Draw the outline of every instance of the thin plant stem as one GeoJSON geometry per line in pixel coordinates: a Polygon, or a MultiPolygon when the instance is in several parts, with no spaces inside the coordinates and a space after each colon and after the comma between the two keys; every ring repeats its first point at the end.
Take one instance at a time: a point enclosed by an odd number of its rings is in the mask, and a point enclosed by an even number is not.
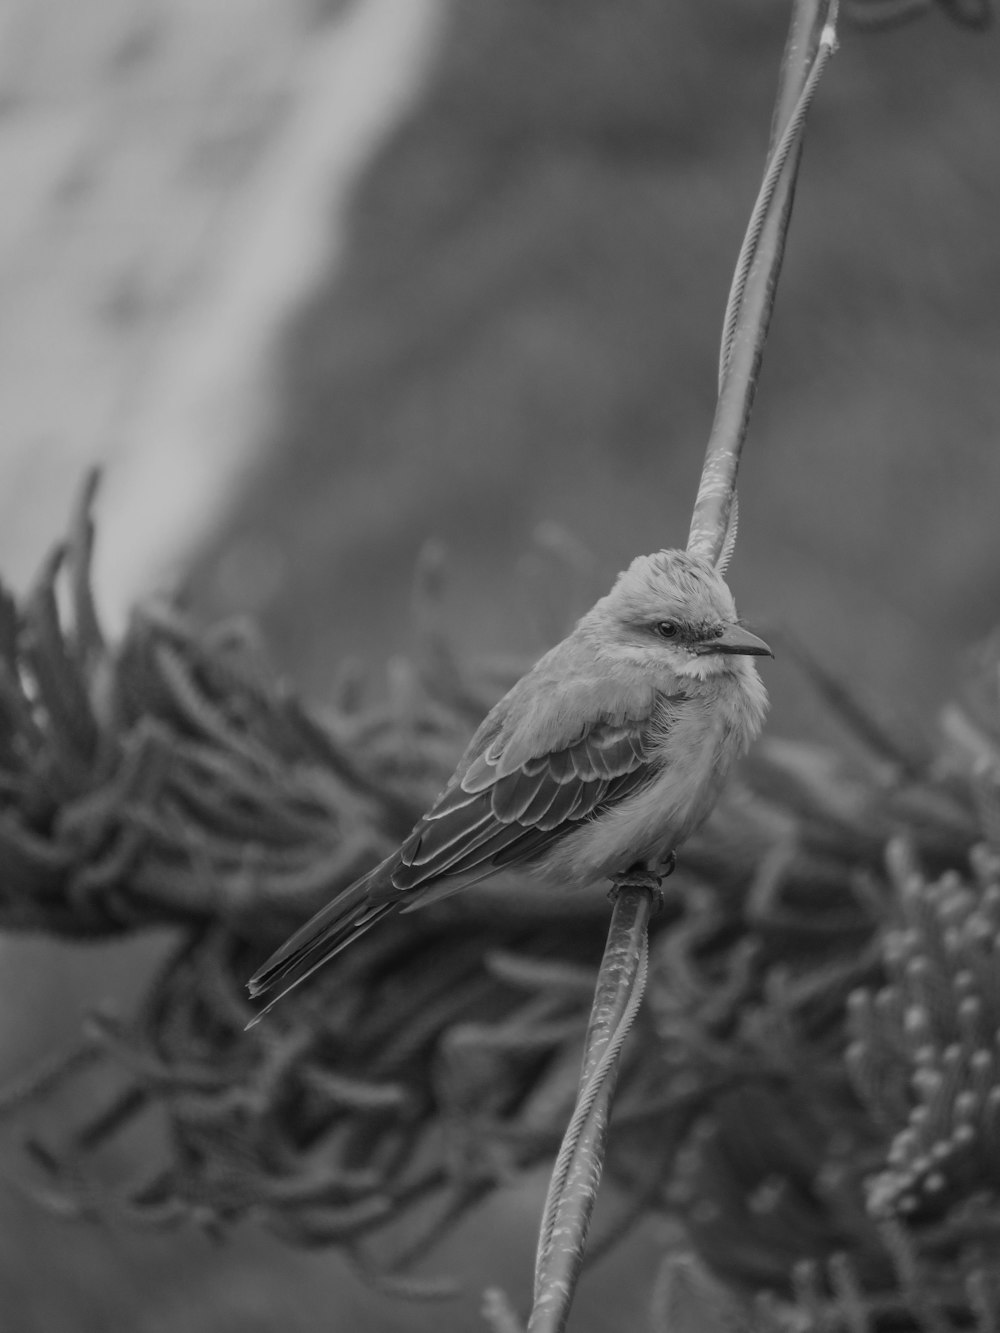
{"type": "Polygon", "coordinates": [[[746,434],[775,296],[789,222],[806,116],[821,75],[836,47],[837,0],[824,5],[814,0],[799,0],[784,58],[774,126],[786,105],[790,108],[780,132],[774,131],[764,177],[736,265],[725,316],[720,350],[719,396],[690,527],[688,550],[715,563],[723,549],[736,487],[739,460],[746,434]]]}
{"type": "Polygon", "coordinates": [[[534,1304],[527,1333],[559,1333],[565,1326],[582,1262],[590,1221],[600,1181],[610,1110],[622,1046],[639,1010],[648,970],[648,927],[654,890],[647,883],[623,881],[619,888],[597,984],[586,1040],[576,1108],[565,1134],[550,1183],[540,1232],[535,1277],[534,1304]]]}
{"type": "MultiPolygon", "coordinates": [[[[719,361],[718,388],[721,398],[732,361],[733,346],[740,330],[740,317],[745,307],[747,285],[761,246],[765,225],[779,220],[783,221],[782,248],[776,259],[780,263],[790,212],[805,120],[821,76],[834,49],[834,29],[828,25],[823,30],[805,82],[794,104],[788,121],[773,147],[737,260],[724,319],[719,361]],[[783,197],[775,208],[775,199],[780,185],[783,197]]],[[[775,271],[768,292],[770,301],[765,315],[769,320],[777,276],[775,271]]]]}

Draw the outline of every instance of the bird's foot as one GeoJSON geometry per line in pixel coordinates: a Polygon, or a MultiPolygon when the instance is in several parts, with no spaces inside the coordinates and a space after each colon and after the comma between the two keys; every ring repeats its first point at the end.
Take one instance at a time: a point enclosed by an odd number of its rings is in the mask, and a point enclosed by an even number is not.
{"type": "Polygon", "coordinates": [[[626,871],[612,876],[608,897],[612,902],[616,901],[621,890],[626,887],[643,888],[649,890],[653,898],[654,913],[662,910],[664,903],[664,895],[662,889],[662,880],[673,872],[676,864],[676,856],[672,851],[655,872],[644,865],[638,863],[626,871]]]}

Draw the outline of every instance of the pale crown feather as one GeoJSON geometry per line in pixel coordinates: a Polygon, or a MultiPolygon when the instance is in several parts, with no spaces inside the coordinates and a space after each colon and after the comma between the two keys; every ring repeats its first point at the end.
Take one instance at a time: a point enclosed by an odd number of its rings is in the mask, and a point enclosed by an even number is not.
{"type": "Polygon", "coordinates": [[[738,621],[734,598],[724,580],[707,560],[680,550],[665,550],[634,559],[627,569],[620,573],[612,589],[579,622],[578,631],[593,640],[598,652],[653,669],[667,666],[681,676],[702,680],[720,674],[742,673],[746,663],[720,655],[697,655],[690,649],[689,642],[703,634],[708,635],[738,621]],[[652,628],[660,621],[676,621],[685,631],[676,642],[656,641],[652,628]]]}

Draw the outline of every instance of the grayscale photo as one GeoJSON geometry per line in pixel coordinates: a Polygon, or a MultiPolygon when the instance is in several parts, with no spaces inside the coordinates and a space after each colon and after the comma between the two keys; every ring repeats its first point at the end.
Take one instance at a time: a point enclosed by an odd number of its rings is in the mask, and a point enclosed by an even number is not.
{"type": "Polygon", "coordinates": [[[990,0],[5,0],[0,33],[0,1333],[1000,1333],[1000,35],[990,0]]]}

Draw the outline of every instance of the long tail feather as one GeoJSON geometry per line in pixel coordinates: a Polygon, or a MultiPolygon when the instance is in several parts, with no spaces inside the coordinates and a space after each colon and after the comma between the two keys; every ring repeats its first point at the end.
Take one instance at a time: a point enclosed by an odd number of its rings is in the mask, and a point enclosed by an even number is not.
{"type": "Polygon", "coordinates": [[[369,890],[393,858],[388,859],[346,889],[318,912],[286,941],[248,981],[251,997],[258,998],[281,987],[267,1005],[256,1014],[246,1027],[251,1028],[279,1001],[338,953],[359,938],[378,922],[397,908],[395,903],[372,904],[368,898],[369,890]]]}

